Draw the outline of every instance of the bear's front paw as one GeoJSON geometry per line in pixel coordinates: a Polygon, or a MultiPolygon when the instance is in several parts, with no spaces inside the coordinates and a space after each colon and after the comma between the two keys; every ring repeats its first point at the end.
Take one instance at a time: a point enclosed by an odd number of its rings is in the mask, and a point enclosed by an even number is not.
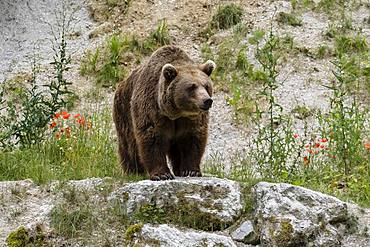
{"type": "Polygon", "coordinates": [[[174,176],[170,173],[165,173],[161,174],[156,174],[150,175],[150,180],[156,181],[165,180],[170,180],[174,179],[174,176]]]}
{"type": "Polygon", "coordinates": [[[192,170],[184,170],[186,171],[182,171],[181,174],[182,177],[201,177],[202,175],[200,171],[192,170]]]}

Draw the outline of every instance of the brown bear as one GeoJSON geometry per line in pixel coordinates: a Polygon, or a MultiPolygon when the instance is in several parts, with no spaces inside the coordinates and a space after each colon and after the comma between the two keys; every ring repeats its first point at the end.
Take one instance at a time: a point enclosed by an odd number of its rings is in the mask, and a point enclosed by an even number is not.
{"type": "Polygon", "coordinates": [[[212,83],[209,77],[215,67],[215,63],[210,60],[203,64],[198,65],[181,49],[175,46],[164,46],[155,51],[146,63],[135,69],[127,79],[119,84],[115,93],[113,115],[118,137],[119,153],[121,165],[126,173],[148,173],[151,180],[165,180],[174,178],[167,164],[167,156],[172,166],[172,170],[175,176],[201,176],[200,165],[201,159],[205,149],[208,133],[209,110],[212,104],[212,83]]]}

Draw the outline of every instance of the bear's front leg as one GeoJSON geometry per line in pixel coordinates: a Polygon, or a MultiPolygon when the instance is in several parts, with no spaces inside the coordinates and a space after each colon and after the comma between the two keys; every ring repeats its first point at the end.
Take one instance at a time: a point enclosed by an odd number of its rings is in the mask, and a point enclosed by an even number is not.
{"type": "Polygon", "coordinates": [[[189,176],[192,177],[201,177],[202,175],[200,168],[200,163],[205,150],[206,142],[206,138],[202,138],[198,136],[190,136],[185,138],[180,141],[179,146],[181,149],[181,170],[179,174],[180,176],[185,177],[189,176]]]}
{"type": "Polygon", "coordinates": [[[156,135],[141,134],[138,139],[139,155],[141,161],[149,174],[151,180],[165,180],[174,179],[174,177],[171,173],[169,168],[167,164],[166,156],[166,152],[169,147],[169,142],[164,139],[163,137],[156,135]]]}

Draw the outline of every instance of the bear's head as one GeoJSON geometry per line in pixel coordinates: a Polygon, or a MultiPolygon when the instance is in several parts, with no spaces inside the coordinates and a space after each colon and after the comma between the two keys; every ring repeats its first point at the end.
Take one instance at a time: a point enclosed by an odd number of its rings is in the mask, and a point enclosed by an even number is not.
{"type": "Polygon", "coordinates": [[[210,76],[216,66],[213,61],[209,60],[205,63],[197,66],[192,64],[181,65],[175,66],[171,64],[165,64],[162,68],[159,83],[158,103],[162,113],[171,119],[175,119],[181,117],[187,117],[197,115],[203,112],[207,112],[211,108],[213,100],[212,99],[212,83],[210,76]]]}

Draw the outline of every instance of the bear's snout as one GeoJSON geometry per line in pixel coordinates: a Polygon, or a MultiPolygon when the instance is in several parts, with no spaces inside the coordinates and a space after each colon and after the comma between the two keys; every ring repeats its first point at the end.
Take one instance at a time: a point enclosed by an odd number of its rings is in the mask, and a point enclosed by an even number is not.
{"type": "Polygon", "coordinates": [[[203,102],[203,105],[201,107],[202,110],[209,110],[211,108],[213,101],[211,98],[207,98],[209,99],[205,99],[203,102]]]}

